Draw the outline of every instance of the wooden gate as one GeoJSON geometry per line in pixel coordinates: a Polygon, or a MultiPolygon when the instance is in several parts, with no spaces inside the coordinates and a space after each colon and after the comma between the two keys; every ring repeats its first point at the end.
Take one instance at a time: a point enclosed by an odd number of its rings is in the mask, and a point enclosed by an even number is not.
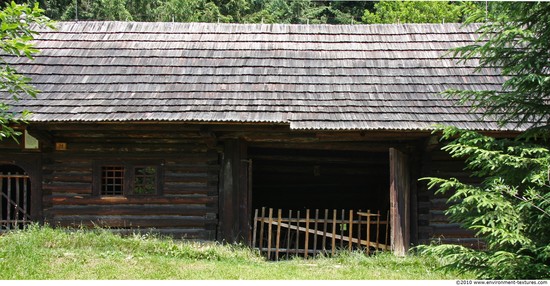
{"type": "Polygon", "coordinates": [[[254,215],[251,246],[262,253],[269,259],[278,260],[283,257],[287,258],[295,256],[302,256],[306,258],[320,254],[327,255],[334,255],[337,250],[362,250],[368,255],[377,251],[391,250],[388,244],[389,234],[388,214],[383,215],[379,212],[346,210],[322,210],[288,211],[268,209],[264,207],[260,210],[256,209],[254,215]]]}
{"type": "Polygon", "coordinates": [[[5,230],[22,228],[27,224],[31,222],[30,217],[30,183],[29,176],[25,174],[11,173],[0,173],[0,232],[5,230]]]}

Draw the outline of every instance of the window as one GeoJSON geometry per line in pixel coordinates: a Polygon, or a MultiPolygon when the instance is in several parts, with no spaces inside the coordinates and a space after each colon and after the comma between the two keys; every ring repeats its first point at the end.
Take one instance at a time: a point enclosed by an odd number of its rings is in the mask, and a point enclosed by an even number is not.
{"type": "Polygon", "coordinates": [[[161,186],[160,182],[161,174],[161,168],[162,164],[153,162],[140,162],[110,163],[96,162],[94,165],[94,194],[102,196],[120,196],[143,195],[156,195],[160,194],[161,186]]]}

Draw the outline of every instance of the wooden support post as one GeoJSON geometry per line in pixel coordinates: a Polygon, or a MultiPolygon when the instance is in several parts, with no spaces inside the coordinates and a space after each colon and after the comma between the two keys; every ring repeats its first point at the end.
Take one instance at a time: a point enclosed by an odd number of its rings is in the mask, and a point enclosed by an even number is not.
{"type": "Polygon", "coordinates": [[[403,153],[396,149],[390,147],[390,211],[391,219],[390,223],[391,227],[391,245],[393,253],[398,256],[405,256],[408,250],[410,242],[410,174],[408,157],[403,153]]]}
{"type": "MultiPolygon", "coordinates": [[[[389,236],[390,222],[390,213],[388,210],[387,214],[386,223],[386,232],[385,241],[386,249],[384,250],[388,250],[388,240],[389,236]]],[[[390,248],[391,250],[391,245],[390,248]]]]}

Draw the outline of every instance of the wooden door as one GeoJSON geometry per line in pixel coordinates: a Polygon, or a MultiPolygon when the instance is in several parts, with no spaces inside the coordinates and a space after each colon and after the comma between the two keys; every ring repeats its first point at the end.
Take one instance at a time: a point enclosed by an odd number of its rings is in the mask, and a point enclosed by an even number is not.
{"type": "Polygon", "coordinates": [[[392,251],[396,255],[403,256],[408,252],[410,241],[410,172],[408,156],[402,152],[394,148],[390,148],[389,157],[390,155],[390,222],[391,234],[390,238],[392,251]]]}

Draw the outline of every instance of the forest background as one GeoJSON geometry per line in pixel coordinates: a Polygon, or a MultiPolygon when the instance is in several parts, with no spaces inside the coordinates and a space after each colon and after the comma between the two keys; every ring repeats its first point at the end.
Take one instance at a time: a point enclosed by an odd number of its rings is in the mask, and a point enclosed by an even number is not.
{"type": "Polygon", "coordinates": [[[20,0],[15,3],[28,3],[32,5],[38,2],[40,7],[45,10],[45,15],[54,20],[107,20],[153,22],[209,22],[232,23],[281,23],[304,24],[364,24],[385,23],[430,23],[463,22],[472,11],[480,9],[489,12],[498,9],[498,2],[476,1],[338,1],[301,0],[20,0]]]}

